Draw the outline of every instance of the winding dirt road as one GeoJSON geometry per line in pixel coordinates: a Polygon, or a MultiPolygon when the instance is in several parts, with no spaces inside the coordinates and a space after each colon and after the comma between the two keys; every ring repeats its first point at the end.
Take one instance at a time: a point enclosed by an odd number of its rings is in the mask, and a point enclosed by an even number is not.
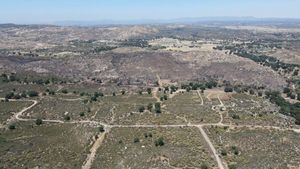
{"type": "MultiPolygon", "coordinates": [[[[90,169],[94,160],[97,150],[101,145],[104,139],[106,134],[108,133],[111,128],[168,128],[191,127],[197,127],[200,131],[212,152],[218,165],[218,169],[225,169],[225,168],[215,148],[210,140],[208,136],[203,129],[203,127],[216,126],[222,127],[239,128],[243,128],[258,129],[256,128],[265,129],[272,129],[282,131],[293,131],[297,133],[300,133],[300,129],[292,128],[285,128],[274,126],[270,126],[248,125],[240,125],[224,124],[223,125],[222,120],[218,123],[195,124],[187,123],[189,124],[185,124],[167,125],[169,124],[161,125],[139,125],[141,124],[135,125],[114,125],[106,124],[101,122],[88,120],[76,121],[68,121],[56,120],[46,119],[48,120],[43,120],[44,122],[55,123],[61,123],[82,124],[87,123],[91,124],[100,125],[104,126],[105,130],[105,132],[98,136],[98,137],[95,141],[91,149],[91,154],[88,155],[87,159],[82,167],[82,169],[90,169]]],[[[38,100],[8,100],[11,101],[26,101],[33,102],[33,104],[28,107],[23,109],[12,117],[13,121],[15,119],[21,121],[33,121],[37,119],[30,119],[22,118],[23,113],[24,113],[38,104],[38,100]]],[[[219,97],[217,98],[220,100],[220,104],[224,106],[224,105],[219,97]]],[[[202,98],[201,95],[200,96],[198,92],[199,97],[202,98]]]]}

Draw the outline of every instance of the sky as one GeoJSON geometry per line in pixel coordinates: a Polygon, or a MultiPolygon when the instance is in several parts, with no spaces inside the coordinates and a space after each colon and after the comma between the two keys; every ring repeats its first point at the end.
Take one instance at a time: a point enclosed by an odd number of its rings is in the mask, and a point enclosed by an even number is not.
{"type": "Polygon", "coordinates": [[[300,18],[300,0],[0,0],[0,23],[53,23],[59,21],[88,21],[111,20],[141,20],[145,19],[160,20],[182,18],[211,17],[228,16],[234,17],[251,16],[261,18],[271,17],[274,18],[300,18]]]}

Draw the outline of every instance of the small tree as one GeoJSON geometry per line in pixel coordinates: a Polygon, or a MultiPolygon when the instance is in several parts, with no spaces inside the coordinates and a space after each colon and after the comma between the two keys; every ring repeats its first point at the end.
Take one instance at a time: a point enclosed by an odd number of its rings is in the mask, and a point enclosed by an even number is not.
{"type": "Polygon", "coordinates": [[[150,111],[152,111],[153,105],[154,104],[150,103],[147,105],[147,109],[150,111]]]}
{"type": "Polygon", "coordinates": [[[37,124],[35,125],[41,125],[43,122],[43,120],[38,118],[38,120],[37,118],[35,123],[37,124]]]}
{"type": "Polygon", "coordinates": [[[65,117],[64,115],[64,120],[67,121],[69,121],[71,119],[70,116],[66,115],[65,117]]]}
{"type": "Polygon", "coordinates": [[[203,164],[199,167],[202,169],[208,169],[208,166],[205,164],[203,164]]]}
{"type": "Polygon", "coordinates": [[[99,130],[101,133],[105,132],[104,126],[102,124],[99,128],[99,130]]]}
{"type": "Polygon", "coordinates": [[[165,144],[164,141],[163,137],[161,137],[155,141],[155,146],[163,146],[165,144]]]}
{"type": "Polygon", "coordinates": [[[155,103],[155,112],[157,113],[161,113],[161,107],[160,103],[155,103]]]}
{"type": "Polygon", "coordinates": [[[139,108],[139,112],[141,112],[141,113],[145,111],[145,107],[144,106],[140,106],[139,108]]]}
{"type": "Polygon", "coordinates": [[[165,95],[163,96],[164,100],[167,100],[168,99],[167,95],[165,95]]]}
{"type": "Polygon", "coordinates": [[[29,91],[28,94],[29,97],[34,97],[38,96],[38,92],[34,91],[29,91]]]}
{"type": "Polygon", "coordinates": [[[231,164],[227,167],[230,169],[236,169],[237,168],[235,164],[231,164]]]}
{"type": "Polygon", "coordinates": [[[139,143],[140,142],[139,138],[134,138],[134,143],[139,143]]]}
{"type": "Polygon", "coordinates": [[[67,89],[63,89],[61,92],[64,94],[67,94],[68,92],[68,90],[67,89]]]}
{"type": "Polygon", "coordinates": [[[147,93],[150,94],[152,93],[152,89],[151,88],[147,88],[147,93]]]}
{"type": "Polygon", "coordinates": [[[233,88],[231,87],[225,87],[224,91],[228,93],[229,92],[233,92],[233,88]]]}
{"type": "Polygon", "coordinates": [[[8,128],[11,130],[17,129],[16,128],[15,124],[10,124],[8,128]]]}
{"type": "Polygon", "coordinates": [[[227,154],[227,152],[224,148],[223,150],[222,148],[221,153],[222,156],[226,156],[227,154]]]}

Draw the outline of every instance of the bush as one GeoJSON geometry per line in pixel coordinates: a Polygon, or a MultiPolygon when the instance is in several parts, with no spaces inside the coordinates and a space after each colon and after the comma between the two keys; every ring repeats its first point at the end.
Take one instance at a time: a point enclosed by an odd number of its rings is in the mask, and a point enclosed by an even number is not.
{"type": "Polygon", "coordinates": [[[134,138],[134,143],[139,143],[140,142],[139,138],[134,138]]]}
{"type": "Polygon", "coordinates": [[[222,148],[221,153],[222,156],[226,156],[227,154],[227,152],[224,148],[223,150],[222,148]]]}
{"type": "Polygon", "coordinates": [[[38,92],[34,91],[29,91],[28,94],[29,97],[37,97],[38,96],[38,92]]]}
{"type": "Polygon", "coordinates": [[[144,106],[140,106],[139,109],[140,114],[141,113],[145,111],[145,107],[144,106]]]}
{"type": "Polygon", "coordinates": [[[168,99],[167,95],[165,95],[163,96],[164,100],[168,100],[168,99]]]}
{"type": "Polygon", "coordinates": [[[235,119],[240,119],[239,115],[234,114],[233,116],[232,114],[232,118],[235,119]]]}
{"type": "Polygon", "coordinates": [[[64,94],[67,94],[68,93],[67,89],[63,89],[61,92],[64,94]]]}
{"type": "Polygon", "coordinates": [[[283,90],[283,93],[287,94],[288,93],[292,91],[288,88],[286,86],[283,90]]]}
{"type": "Polygon", "coordinates": [[[82,117],[86,114],[84,112],[80,112],[79,116],[80,115],[82,117]]]}
{"type": "Polygon", "coordinates": [[[150,94],[152,93],[152,89],[151,88],[147,88],[147,93],[150,94]]]}
{"type": "Polygon", "coordinates": [[[231,164],[227,167],[230,169],[236,169],[237,168],[235,164],[231,164]]]}
{"type": "Polygon", "coordinates": [[[104,126],[102,124],[99,128],[99,130],[101,133],[105,132],[104,126]]]}
{"type": "Polygon", "coordinates": [[[122,90],[121,93],[123,96],[125,94],[125,90],[122,90]]]}
{"type": "Polygon", "coordinates": [[[200,169],[208,169],[208,166],[206,164],[202,164],[200,167],[200,169]]]}
{"type": "Polygon", "coordinates": [[[155,141],[155,146],[162,146],[166,143],[164,143],[164,139],[161,137],[155,141]]]}
{"type": "Polygon", "coordinates": [[[69,121],[71,119],[70,116],[66,115],[65,117],[64,115],[64,120],[67,121],[69,121]]]}
{"type": "Polygon", "coordinates": [[[36,119],[36,123],[35,121],[36,125],[41,125],[43,123],[42,119],[36,119]]]}
{"type": "Polygon", "coordinates": [[[233,88],[231,87],[225,87],[224,92],[228,92],[226,93],[230,92],[233,92],[233,88]]]}
{"type": "Polygon", "coordinates": [[[233,153],[236,155],[240,154],[239,153],[238,148],[236,146],[232,146],[231,148],[233,153]]]}
{"type": "Polygon", "coordinates": [[[155,103],[155,112],[157,113],[161,113],[161,107],[160,103],[155,103]]]}
{"type": "Polygon", "coordinates": [[[147,106],[147,108],[150,112],[152,110],[153,106],[152,102],[151,104],[150,102],[147,106]]]}
{"type": "Polygon", "coordinates": [[[14,97],[14,93],[13,92],[9,92],[11,93],[6,94],[5,99],[12,99],[14,97]]]}
{"type": "Polygon", "coordinates": [[[96,96],[92,96],[91,99],[91,101],[97,101],[97,97],[96,96]]]}
{"type": "Polygon", "coordinates": [[[8,128],[11,130],[17,129],[16,128],[16,126],[14,124],[10,124],[8,128]]]}

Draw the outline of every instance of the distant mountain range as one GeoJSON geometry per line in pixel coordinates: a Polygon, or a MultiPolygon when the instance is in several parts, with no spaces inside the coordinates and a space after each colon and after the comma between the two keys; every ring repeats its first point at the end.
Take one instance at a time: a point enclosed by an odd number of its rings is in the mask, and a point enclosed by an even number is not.
{"type": "Polygon", "coordinates": [[[225,17],[210,17],[188,18],[169,19],[159,20],[144,19],[138,20],[108,20],[86,21],[71,21],[73,20],[65,21],[58,21],[53,23],[54,25],[67,26],[85,26],[106,25],[124,25],[145,24],[165,24],[178,23],[186,24],[207,23],[211,23],[209,24],[216,23],[214,24],[220,23],[224,24],[225,23],[292,23],[296,24],[296,23],[300,25],[300,17],[299,19],[295,18],[259,18],[248,16],[250,17],[229,17],[223,16],[225,17]]]}

